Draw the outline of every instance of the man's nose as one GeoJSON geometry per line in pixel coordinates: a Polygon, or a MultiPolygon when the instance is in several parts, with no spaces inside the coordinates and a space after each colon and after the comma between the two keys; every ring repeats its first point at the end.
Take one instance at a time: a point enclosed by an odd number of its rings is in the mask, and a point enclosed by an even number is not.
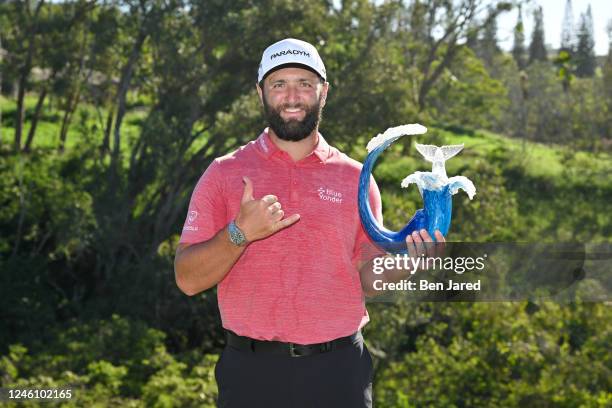
{"type": "Polygon", "coordinates": [[[288,103],[295,103],[299,101],[299,95],[297,87],[293,85],[289,85],[286,89],[286,93],[285,98],[288,103]]]}

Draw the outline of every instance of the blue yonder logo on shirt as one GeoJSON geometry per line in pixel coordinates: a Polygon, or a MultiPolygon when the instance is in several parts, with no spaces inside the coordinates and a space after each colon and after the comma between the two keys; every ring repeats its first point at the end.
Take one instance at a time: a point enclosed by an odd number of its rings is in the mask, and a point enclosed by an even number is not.
{"type": "Polygon", "coordinates": [[[321,187],[317,190],[317,191],[319,198],[324,201],[328,201],[334,203],[341,204],[343,200],[343,195],[342,193],[329,188],[321,187]]]}

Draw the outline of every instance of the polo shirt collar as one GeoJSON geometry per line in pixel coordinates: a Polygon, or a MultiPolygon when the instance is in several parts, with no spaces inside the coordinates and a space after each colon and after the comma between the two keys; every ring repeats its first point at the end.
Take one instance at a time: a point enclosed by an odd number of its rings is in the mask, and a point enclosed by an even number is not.
{"type": "Polygon", "coordinates": [[[265,128],[258,138],[256,142],[256,146],[259,151],[267,158],[268,158],[281,151],[273,142],[269,136],[268,132],[268,128],[265,128]]]}
{"type": "MultiPolygon", "coordinates": [[[[269,128],[265,128],[256,141],[256,147],[267,159],[274,155],[282,152],[271,139],[268,132],[269,128]]],[[[329,145],[319,131],[318,136],[318,141],[312,153],[303,160],[307,160],[314,155],[322,162],[324,163],[331,157],[331,149],[329,145]]]]}

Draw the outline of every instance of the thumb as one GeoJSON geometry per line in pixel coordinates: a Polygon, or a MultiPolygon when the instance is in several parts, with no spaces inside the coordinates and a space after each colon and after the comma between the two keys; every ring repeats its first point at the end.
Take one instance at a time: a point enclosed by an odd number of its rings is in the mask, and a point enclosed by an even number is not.
{"type": "Polygon", "coordinates": [[[241,203],[243,203],[254,200],[253,193],[253,185],[251,181],[248,177],[244,176],[243,177],[243,181],[245,185],[241,201],[241,203]]]}

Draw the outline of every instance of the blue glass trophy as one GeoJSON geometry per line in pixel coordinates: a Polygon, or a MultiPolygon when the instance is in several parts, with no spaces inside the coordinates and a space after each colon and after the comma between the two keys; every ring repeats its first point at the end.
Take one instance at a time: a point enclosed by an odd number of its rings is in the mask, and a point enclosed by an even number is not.
{"type": "Polygon", "coordinates": [[[427,130],[424,126],[417,124],[409,124],[391,128],[373,138],[367,145],[368,154],[364,162],[359,180],[358,199],[359,214],[364,228],[369,236],[381,249],[391,253],[405,253],[406,247],[405,242],[406,236],[416,230],[426,229],[431,237],[435,239],[434,231],[439,230],[445,237],[450,227],[452,211],[452,196],[462,189],[467,193],[471,200],[476,191],[473,182],[464,176],[447,177],[445,166],[445,162],[460,152],[463,148],[463,144],[437,147],[433,145],[416,144],[417,151],[428,161],[432,163],[432,172],[422,172],[418,171],[408,176],[402,181],[401,186],[405,188],[412,184],[416,184],[423,200],[423,208],[417,210],[409,222],[399,231],[392,231],[386,228],[375,219],[370,208],[369,197],[369,186],[371,173],[375,162],[380,154],[395,141],[405,135],[411,135],[424,134],[427,130]]]}

